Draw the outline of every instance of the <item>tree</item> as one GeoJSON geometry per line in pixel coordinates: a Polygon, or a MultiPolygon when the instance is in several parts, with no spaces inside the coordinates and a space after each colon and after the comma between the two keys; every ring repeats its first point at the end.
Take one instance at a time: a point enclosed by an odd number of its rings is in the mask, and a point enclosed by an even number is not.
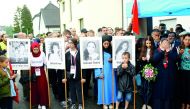
{"type": "Polygon", "coordinates": [[[29,33],[33,33],[33,28],[32,17],[30,11],[26,5],[24,5],[22,10],[21,13],[21,22],[22,32],[29,34],[29,33]]]}
{"type": "Polygon", "coordinates": [[[18,6],[14,16],[14,23],[13,30],[14,28],[14,33],[17,33],[21,31],[21,13],[22,9],[19,7],[18,6]]]}
{"type": "Polygon", "coordinates": [[[13,30],[14,30],[12,26],[5,26],[4,31],[6,31],[6,34],[8,34],[8,36],[13,37],[13,30]]]}

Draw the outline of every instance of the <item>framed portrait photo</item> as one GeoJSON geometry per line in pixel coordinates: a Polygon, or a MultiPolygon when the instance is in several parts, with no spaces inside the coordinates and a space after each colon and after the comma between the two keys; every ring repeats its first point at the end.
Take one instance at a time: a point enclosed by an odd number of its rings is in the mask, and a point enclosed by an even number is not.
{"type": "Polygon", "coordinates": [[[125,52],[129,52],[130,54],[130,61],[134,66],[135,64],[135,36],[113,36],[112,41],[112,56],[113,64],[113,68],[117,68],[122,62],[122,54],[125,52]]]}
{"type": "Polygon", "coordinates": [[[80,37],[80,51],[81,67],[82,69],[95,68],[101,68],[103,67],[102,56],[102,39],[99,37],[80,37]]]}
{"type": "Polygon", "coordinates": [[[54,69],[65,69],[65,49],[64,38],[46,38],[45,41],[46,54],[47,68],[54,69]]]}
{"type": "Polygon", "coordinates": [[[29,60],[30,52],[30,40],[28,39],[8,39],[7,42],[7,55],[10,60],[10,62],[12,65],[13,70],[29,70],[30,68],[30,58],[29,60]]]}

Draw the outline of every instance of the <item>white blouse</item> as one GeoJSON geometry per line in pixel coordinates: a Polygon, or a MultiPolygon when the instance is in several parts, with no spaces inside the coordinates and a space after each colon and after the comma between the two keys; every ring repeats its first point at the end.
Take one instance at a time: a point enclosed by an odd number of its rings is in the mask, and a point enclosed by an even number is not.
{"type": "Polygon", "coordinates": [[[147,50],[146,57],[149,62],[150,56],[150,48],[147,48],[147,50]]]}
{"type": "Polygon", "coordinates": [[[31,59],[30,57],[31,61],[29,62],[31,62],[31,66],[34,67],[42,67],[45,63],[46,65],[46,59],[44,51],[43,53],[42,51],[39,57],[33,57],[32,52],[31,55],[31,59]]]}

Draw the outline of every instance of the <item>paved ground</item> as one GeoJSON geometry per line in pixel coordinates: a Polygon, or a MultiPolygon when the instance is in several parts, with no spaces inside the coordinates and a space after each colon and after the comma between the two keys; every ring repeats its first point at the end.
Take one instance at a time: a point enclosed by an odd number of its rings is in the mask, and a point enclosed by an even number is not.
{"type": "MultiPolygon", "coordinates": [[[[19,89],[20,103],[18,104],[14,103],[14,109],[29,109],[29,104],[26,100],[25,102],[22,91],[22,87],[20,83],[18,81],[20,77],[19,74],[16,80],[17,85],[19,89]]],[[[95,100],[91,97],[89,97],[89,99],[88,97],[86,101],[85,99],[85,109],[102,109],[102,106],[99,106],[97,105],[95,100]]],[[[63,109],[59,104],[57,100],[53,97],[52,91],[50,89],[51,93],[51,109],[63,109]]],[[[129,109],[133,109],[133,108],[131,105],[129,109]]],[[[137,108],[135,109],[139,109],[141,108],[137,108]]],[[[33,109],[35,109],[34,107],[33,109]]],[[[92,94],[92,91],[91,92],[92,94]]]]}

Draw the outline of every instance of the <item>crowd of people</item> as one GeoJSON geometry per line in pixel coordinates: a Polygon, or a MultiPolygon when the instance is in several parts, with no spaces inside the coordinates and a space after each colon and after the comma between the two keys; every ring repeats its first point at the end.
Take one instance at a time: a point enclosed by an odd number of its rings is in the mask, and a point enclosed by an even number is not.
{"type": "MultiPolygon", "coordinates": [[[[49,104],[48,85],[49,83],[54,96],[63,108],[70,105],[70,109],[82,109],[83,98],[84,96],[84,101],[88,100],[90,87],[92,87],[91,82],[93,78],[93,96],[98,105],[103,105],[103,109],[112,109],[114,108],[119,109],[120,105],[124,103],[124,109],[128,108],[134,98],[134,91],[140,100],[136,98],[136,102],[141,102],[140,108],[147,109],[190,109],[190,33],[184,30],[181,24],[177,24],[175,31],[171,30],[167,30],[165,24],[160,24],[159,27],[155,27],[152,31],[151,35],[136,39],[136,61],[136,65],[133,65],[130,61],[131,55],[129,51],[127,51],[129,43],[124,41],[118,49],[117,57],[112,57],[112,37],[113,36],[133,37],[131,31],[131,24],[126,31],[121,28],[115,28],[115,31],[110,27],[105,27],[99,28],[97,34],[92,30],[82,29],[80,35],[76,35],[76,28],[70,28],[62,33],[49,32],[45,34],[39,35],[35,38],[22,32],[18,33],[18,38],[22,39],[31,38],[31,75],[28,70],[21,70],[21,77],[19,80],[23,87],[23,93],[26,101],[30,101],[33,107],[38,107],[38,109],[46,109],[49,104]],[[103,63],[103,68],[89,69],[82,69],[82,74],[81,76],[80,54],[79,49],[80,51],[79,37],[93,37],[96,36],[102,37],[103,63]],[[52,45],[52,54],[49,55],[45,54],[45,45],[44,38],[58,38],[65,37],[65,52],[66,71],[64,74],[64,70],[56,69],[48,69],[48,77],[47,79],[45,70],[46,64],[46,55],[50,58],[57,52],[60,47],[56,43],[52,45]],[[146,64],[151,64],[159,71],[155,81],[148,81],[141,76],[137,80],[136,76],[140,74],[146,64]],[[117,68],[113,70],[112,62],[112,58],[122,60],[122,62],[117,68]],[[141,84],[134,84],[135,79],[137,83],[141,80],[141,84]],[[82,95],[82,85],[84,91],[82,95]],[[31,92],[29,92],[28,88],[31,88],[31,92]]],[[[15,74],[11,74],[8,68],[9,64],[7,56],[7,34],[1,35],[0,50],[0,109],[13,109],[13,101],[12,97],[16,96],[15,94],[13,82],[16,77],[16,72],[18,71],[14,71],[15,74]]],[[[85,60],[100,58],[91,54],[97,46],[92,42],[87,43],[87,48],[85,51],[87,56],[84,57],[85,60]]]]}

